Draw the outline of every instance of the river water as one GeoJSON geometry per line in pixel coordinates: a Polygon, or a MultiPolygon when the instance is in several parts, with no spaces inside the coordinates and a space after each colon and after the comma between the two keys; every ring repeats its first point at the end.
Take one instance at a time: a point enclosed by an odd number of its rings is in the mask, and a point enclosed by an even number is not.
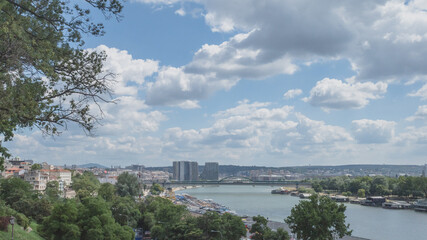
{"type": "MultiPolygon", "coordinates": [[[[403,239],[410,240],[427,240],[427,213],[417,212],[410,210],[392,210],[373,207],[368,207],[355,204],[346,203],[347,208],[346,213],[346,222],[350,224],[354,236],[362,237],[374,240],[399,240],[403,239]]],[[[278,195],[269,193],[275,187],[255,186],[206,186],[204,187],[196,188],[177,191],[177,193],[186,193],[201,199],[211,199],[216,202],[226,206],[235,211],[240,215],[247,215],[249,216],[262,215],[274,221],[283,222],[286,217],[290,215],[291,209],[301,200],[297,197],[293,197],[288,195],[278,195]]]]}

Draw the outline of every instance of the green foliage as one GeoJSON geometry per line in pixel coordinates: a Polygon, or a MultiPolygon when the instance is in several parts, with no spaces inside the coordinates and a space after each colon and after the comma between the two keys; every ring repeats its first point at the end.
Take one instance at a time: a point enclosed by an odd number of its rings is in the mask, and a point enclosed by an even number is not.
{"type": "Polygon", "coordinates": [[[114,185],[113,185],[109,183],[105,183],[101,184],[98,190],[98,196],[102,197],[102,198],[108,202],[112,201],[114,197],[115,191],[116,191],[114,185]]]}
{"type": "Polygon", "coordinates": [[[140,193],[138,180],[136,176],[128,173],[129,172],[125,172],[121,174],[118,177],[116,185],[116,190],[118,195],[123,197],[128,196],[136,196],[140,193]]]}
{"type": "Polygon", "coordinates": [[[312,187],[315,192],[318,193],[323,191],[323,187],[322,186],[319,182],[320,181],[316,181],[312,182],[312,187]]]}
{"type": "Polygon", "coordinates": [[[6,204],[10,205],[10,206],[14,203],[19,201],[20,199],[29,197],[32,193],[32,187],[29,183],[25,181],[20,178],[15,177],[11,177],[11,178],[4,179],[0,179],[0,198],[6,202],[6,204]]]}
{"type": "Polygon", "coordinates": [[[364,198],[365,196],[365,189],[359,189],[357,192],[357,196],[360,198],[364,198]]]}
{"type": "MultiPolygon", "coordinates": [[[[27,231],[23,229],[22,230],[20,225],[15,225],[14,228],[14,240],[45,240],[41,236],[40,237],[36,231],[34,231],[35,228],[36,230],[37,226],[35,223],[33,223],[30,225],[33,231],[29,232],[27,232],[27,231]]],[[[8,230],[8,232],[6,232],[0,231],[0,239],[11,239],[11,235],[12,227],[13,226],[9,225],[8,230]]]]}
{"type": "Polygon", "coordinates": [[[36,163],[32,165],[31,168],[32,171],[41,170],[42,168],[41,164],[36,163]]]}
{"type": "Polygon", "coordinates": [[[56,181],[51,181],[46,184],[45,195],[52,201],[57,201],[60,197],[61,192],[59,189],[59,183],[56,181]]]}
{"type": "Polygon", "coordinates": [[[127,226],[120,226],[113,218],[108,204],[102,198],[88,197],[81,201],[81,203],[74,200],[65,200],[62,202],[58,202],[54,207],[51,215],[45,219],[39,228],[39,232],[47,239],[85,239],[90,240],[95,239],[133,239],[134,235],[133,230],[127,226]]]}
{"type": "Polygon", "coordinates": [[[39,226],[38,230],[40,235],[50,240],[59,240],[61,239],[74,240],[80,239],[81,232],[77,224],[76,225],[78,210],[76,201],[72,200],[65,200],[62,202],[56,203],[52,211],[52,214],[44,219],[44,221],[39,226]]]}
{"type": "Polygon", "coordinates": [[[113,202],[111,208],[112,213],[115,220],[115,221],[123,226],[129,226],[133,228],[136,228],[141,215],[133,198],[129,197],[116,197],[113,202]]]}
{"type": "Polygon", "coordinates": [[[30,221],[25,215],[21,213],[17,213],[15,217],[16,217],[17,224],[18,224],[24,228],[25,229],[27,229],[29,227],[30,221]]]}
{"type": "Polygon", "coordinates": [[[82,194],[81,195],[85,196],[85,197],[89,195],[92,196],[97,192],[99,187],[100,187],[100,183],[99,181],[93,173],[89,171],[85,171],[84,173],[80,175],[80,174],[77,175],[72,178],[73,184],[72,182],[72,187],[78,194],[81,190],[82,194]]]}
{"type": "Polygon", "coordinates": [[[46,217],[50,215],[52,209],[52,205],[51,203],[48,199],[44,198],[38,198],[36,195],[31,198],[23,198],[16,202],[12,204],[12,207],[19,212],[23,213],[23,214],[39,223],[46,217]]]}
{"type": "Polygon", "coordinates": [[[306,193],[315,194],[315,190],[310,188],[300,187],[298,189],[299,194],[300,193],[306,193]]]}
{"type": "Polygon", "coordinates": [[[408,197],[427,197],[427,178],[423,177],[402,176],[398,178],[394,178],[381,176],[371,177],[366,176],[362,177],[351,178],[347,177],[335,177],[312,181],[313,188],[318,188],[319,186],[326,190],[331,190],[343,192],[350,192],[354,195],[358,194],[359,190],[363,189],[366,195],[370,196],[379,195],[388,195],[393,194],[408,197]]]}
{"type": "Polygon", "coordinates": [[[255,222],[252,226],[250,231],[251,235],[251,239],[258,240],[289,240],[290,238],[288,232],[281,228],[278,229],[277,232],[273,231],[267,226],[269,220],[259,215],[258,216],[254,216],[253,219],[255,222]]]}
{"type": "Polygon", "coordinates": [[[246,235],[246,229],[244,224],[239,216],[235,216],[228,213],[224,213],[226,214],[221,215],[221,226],[220,230],[225,239],[233,240],[237,240],[241,239],[241,237],[246,235]]]}
{"type": "Polygon", "coordinates": [[[349,191],[345,192],[342,193],[343,196],[348,196],[346,197],[352,196],[352,193],[349,191]]]}
{"type": "Polygon", "coordinates": [[[291,210],[291,215],[284,220],[289,226],[292,232],[296,234],[299,239],[307,240],[316,239],[334,239],[336,235],[341,238],[347,235],[351,235],[352,230],[349,230],[349,225],[345,225],[345,219],[346,217],[344,213],[347,208],[342,204],[338,204],[326,196],[311,195],[310,201],[302,201],[291,210]]]}
{"type": "Polygon", "coordinates": [[[103,72],[103,63],[106,57],[104,52],[88,52],[83,49],[84,43],[82,39],[82,34],[100,36],[104,34],[102,24],[91,22],[90,15],[92,9],[100,10],[106,17],[114,16],[118,17],[122,9],[121,0],[84,0],[86,9],[73,2],[58,0],[6,0],[0,2],[0,141],[0,165],[2,169],[4,158],[10,156],[7,149],[1,146],[2,141],[11,141],[16,130],[28,127],[36,127],[46,134],[59,134],[59,129],[65,127],[68,122],[76,123],[90,133],[99,117],[90,112],[89,105],[94,102],[107,101],[104,96],[109,93],[109,81],[115,76],[110,73],[103,72]]]}
{"type": "Polygon", "coordinates": [[[164,189],[160,184],[155,183],[151,186],[150,191],[150,193],[154,195],[158,195],[165,190],[164,189]]]}

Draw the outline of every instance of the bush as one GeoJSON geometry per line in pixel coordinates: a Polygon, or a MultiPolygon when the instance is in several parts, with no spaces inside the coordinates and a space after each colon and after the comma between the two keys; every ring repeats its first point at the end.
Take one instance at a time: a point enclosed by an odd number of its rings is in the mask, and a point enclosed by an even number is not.
{"type": "Polygon", "coordinates": [[[29,227],[30,221],[25,215],[21,213],[17,213],[16,215],[16,219],[17,223],[18,224],[24,228],[25,229],[27,229],[29,227]]]}

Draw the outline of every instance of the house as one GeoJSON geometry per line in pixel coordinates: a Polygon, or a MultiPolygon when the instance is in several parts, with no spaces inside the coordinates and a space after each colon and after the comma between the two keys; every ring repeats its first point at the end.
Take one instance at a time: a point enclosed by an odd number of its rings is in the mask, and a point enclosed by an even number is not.
{"type": "Polygon", "coordinates": [[[47,169],[43,169],[39,171],[41,171],[47,173],[52,181],[54,180],[57,181],[61,181],[64,183],[64,187],[69,186],[70,186],[72,182],[71,171],[67,170],[59,169],[52,169],[54,170],[47,169]]]}
{"type": "Polygon", "coordinates": [[[46,188],[47,183],[50,181],[49,175],[48,173],[36,170],[37,171],[32,171],[26,172],[24,176],[24,180],[28,182],[33,186],[33,190],[42,191],[44,191],[46,188]]]}

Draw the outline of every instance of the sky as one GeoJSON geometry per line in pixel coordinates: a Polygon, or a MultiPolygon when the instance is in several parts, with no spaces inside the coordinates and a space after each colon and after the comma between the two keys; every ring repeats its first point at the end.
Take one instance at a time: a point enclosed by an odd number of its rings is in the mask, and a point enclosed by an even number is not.
{"type": "Polygon", "coordinates": [[[201,165],[213,161],[223,164],[269,166],[369,164],[424,164],[427,160],[427,0],[404,1],[392,0],[351,1],[331,0],[318,1],[298,0],[185,0],[128,0],[124,5],[122,21],[107,20],[95,14],[92,19],[104,22],[106,34],[101,37],[85,36],[87,51],[105,51],[108,56],[104,68],[117,74],[112,97],[117,104],[102,104],[103,119],[91,138],[72,123],[59,137],[45,137],[38,130],[24,129],[17,132],[13,141],[6,145],[14,156],[59,165],[98,163],[106,166],[117,165],[143,164],[147,166],[171,166],[173,161],[185,160],[196,161],[201,165]]]}

